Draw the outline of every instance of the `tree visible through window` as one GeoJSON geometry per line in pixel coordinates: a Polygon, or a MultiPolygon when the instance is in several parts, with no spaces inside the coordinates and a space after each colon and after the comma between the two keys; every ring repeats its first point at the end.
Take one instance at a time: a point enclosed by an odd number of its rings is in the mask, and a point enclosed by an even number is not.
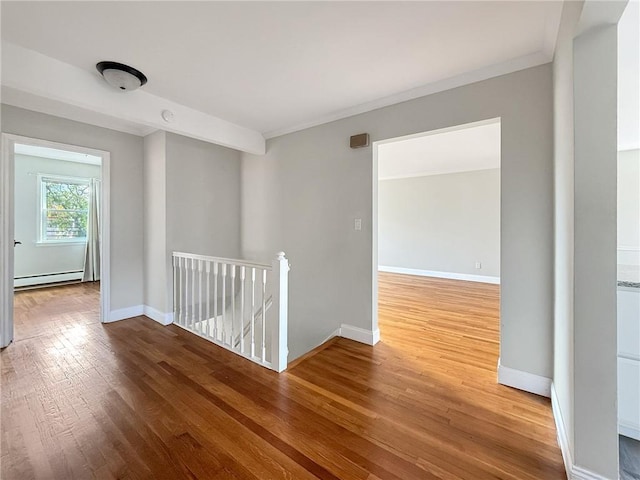
{"type": "Polygon", "coordinates": [[[64,179],[56,179],[43,177],[41,181],[42,195],[42,218],[41,241],[45,242],[52,241],[86,241],[90,186],[88,180],[64,179]]]}

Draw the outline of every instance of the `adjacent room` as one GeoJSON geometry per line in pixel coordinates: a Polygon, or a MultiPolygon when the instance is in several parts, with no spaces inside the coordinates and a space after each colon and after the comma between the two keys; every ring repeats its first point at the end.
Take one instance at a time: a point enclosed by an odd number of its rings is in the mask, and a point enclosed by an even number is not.
{"type": "Polygon", "coordinates": [[[16,143],[14,149],[14,174],[15,242],[14,273],[15,303],[18,307],[15,322],[15,335],[17,339],[36,336],[54,327],[56,314],[88,313],[88,321],[100,322],[100,239],[101,157],[84,153],[40,146],[41,145],[16,143]]]}
{"type": "Polygon", "coordinates": [[[378,259],[380,302],[379,323],[383,338],[397,334],[409,337],[417,346],[422,342],[447,343],[470,354],[479,353],[485,354],[487,372],[495,370],[499,355],[500,309],[500,119],[495,119],[382,142],[377,145],[378,171],[378,259]],[[463,339],[473,336],[475,341],[464,344],[463,339]]]}
{"type": "Polygon", "coordinates": [[[378,143],[378,262],[380,271],[498,284],[500,280],[500,120],[491,120],[378,143]]]}

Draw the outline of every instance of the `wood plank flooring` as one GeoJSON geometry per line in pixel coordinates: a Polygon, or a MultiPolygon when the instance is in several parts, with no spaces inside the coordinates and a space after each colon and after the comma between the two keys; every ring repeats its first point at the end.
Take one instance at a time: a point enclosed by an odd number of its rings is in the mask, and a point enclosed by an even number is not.
{"type": "Polygon", "coordinates": [[[312,479],[397,480],[420,479],[507,479],[542,480],[566,479],[548,400],[495,384],[498,349],[498,287],[491,285],[380,274],[380,314],[381,342],[374,348],[340,338],[279,376],[173,326],[164,327],[144,317],[103,325],[98,323],[98,291],[83,285],[54,290],[27,291],[16,295],[16,341],[2,352],[1,479],[312,479]]]}

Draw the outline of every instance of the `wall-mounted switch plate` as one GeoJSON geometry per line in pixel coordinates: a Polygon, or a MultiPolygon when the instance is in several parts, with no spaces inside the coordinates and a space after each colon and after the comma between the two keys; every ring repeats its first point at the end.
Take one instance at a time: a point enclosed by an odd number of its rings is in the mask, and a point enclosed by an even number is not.
{"type": "Polygon", "coordinates": [[[354,221],[354,230],[359,231],[363,230],[362,229],[362,219],[358,218],[357,217],[354,221]]]}

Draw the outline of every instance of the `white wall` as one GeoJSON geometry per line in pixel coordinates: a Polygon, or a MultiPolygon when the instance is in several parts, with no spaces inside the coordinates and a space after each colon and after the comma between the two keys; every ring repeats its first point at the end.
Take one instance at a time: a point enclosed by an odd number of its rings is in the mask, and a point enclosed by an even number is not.
{"type": "Polygon", "coordinates": [[[618,256],[618,264],[640,266],[640,149],[618,152],[617,199],[618,211],[617,234],[618,256]]]}
{"type": "Polygon", "coordinates": [[[141,305],[143,300],[143,222],[142,213],[143,139],[136,136],[10,106],[1,105],[2,132],[8,133],[107,151],[111,153],[111,282],[111,311],[141,305]]]}
{"type": "Polygon", "coordinates": [[[561,418],[556,417],[556,423],[561,422],[566,433],[567,448],[572,456],[574,449],[574,307],[574,152],[573,51],[573,38],[584,2],[564,2],[553,67],[554,99],[554,282],[554,363],[553,374],[554,388],[561,418]]]}
{"type": "Polygon", "coordinates": [[[502,133],[501,203],[502,365],[546,377],[552,375],[552,248],[553,244],[552,205],[552,98],[550,65],[543,65],[406,102],[269,140],[265,157],[243,154],[243,248],[247,256],[265,261],[277,250],[285,250],[291,262],[289,323],[290,360],[315,347],[343,323],[372,331],[373,284],[373,212],[375,172],[371,148],[349,149],[349,135],[367,131],[375,141],[493,118],[501,117],[502,133]],[[362,231],[353,231],[354,218],[363,218],[362,231]]]}
{"type": "Polygon", "coordinates": [[[615,24],[625,2],[588,2],[565,2],[554,62],[554,105],[555,147],[554,151],[555,213],[555,301],[554,380],[556,421],[570,478],[618,478],[618,454],[616,392],[616,159],[617,153],[616,111],[617,39],[615,24]]]}
{"type": "MultiPolygon", "coordinates": [[[[15,238],[23,243],[15,248],[15,277],[33,276],[54,273],[82,270],[84,266],[84,261],[86,242],[71,244],[59,243],[39,244],[39,221],[41,217],[41,211],[39,201],[39,187],[37,174],[43,174],[91,178],[100,178],[101,172],[101,166],[16,154],[15,159],[15,181],[14,185],[15,201],[15,238]]],[[[24,284],[40,283],[40,279],[26,280],[24,284]]]]}
{"type": "Polygon", "coordinates": [[[380,181],[378,189],[378,265],[431,271],[499,277],[500,273],[500,169],[487,169],[449,174],[435,175],[380,181]],[[474,264],[481,261],[482,269],[476,269],[474,264]]]}
{"type": "Polygon", "coordinates": [[[554,86],[555,90],[555,226],[555,347],[554,382],[560,415],[556,420],[564,422],[570,460],[581,467],[611,478],[616,478],[617,452],[615,393],[615,226],[615,160],[611,163],[615,149],[615,57],[615,27],[608,27],[609,31],[589,31],[573,40],[582,5],[578,3],[565,3],[555,62],[554,86]]]}

